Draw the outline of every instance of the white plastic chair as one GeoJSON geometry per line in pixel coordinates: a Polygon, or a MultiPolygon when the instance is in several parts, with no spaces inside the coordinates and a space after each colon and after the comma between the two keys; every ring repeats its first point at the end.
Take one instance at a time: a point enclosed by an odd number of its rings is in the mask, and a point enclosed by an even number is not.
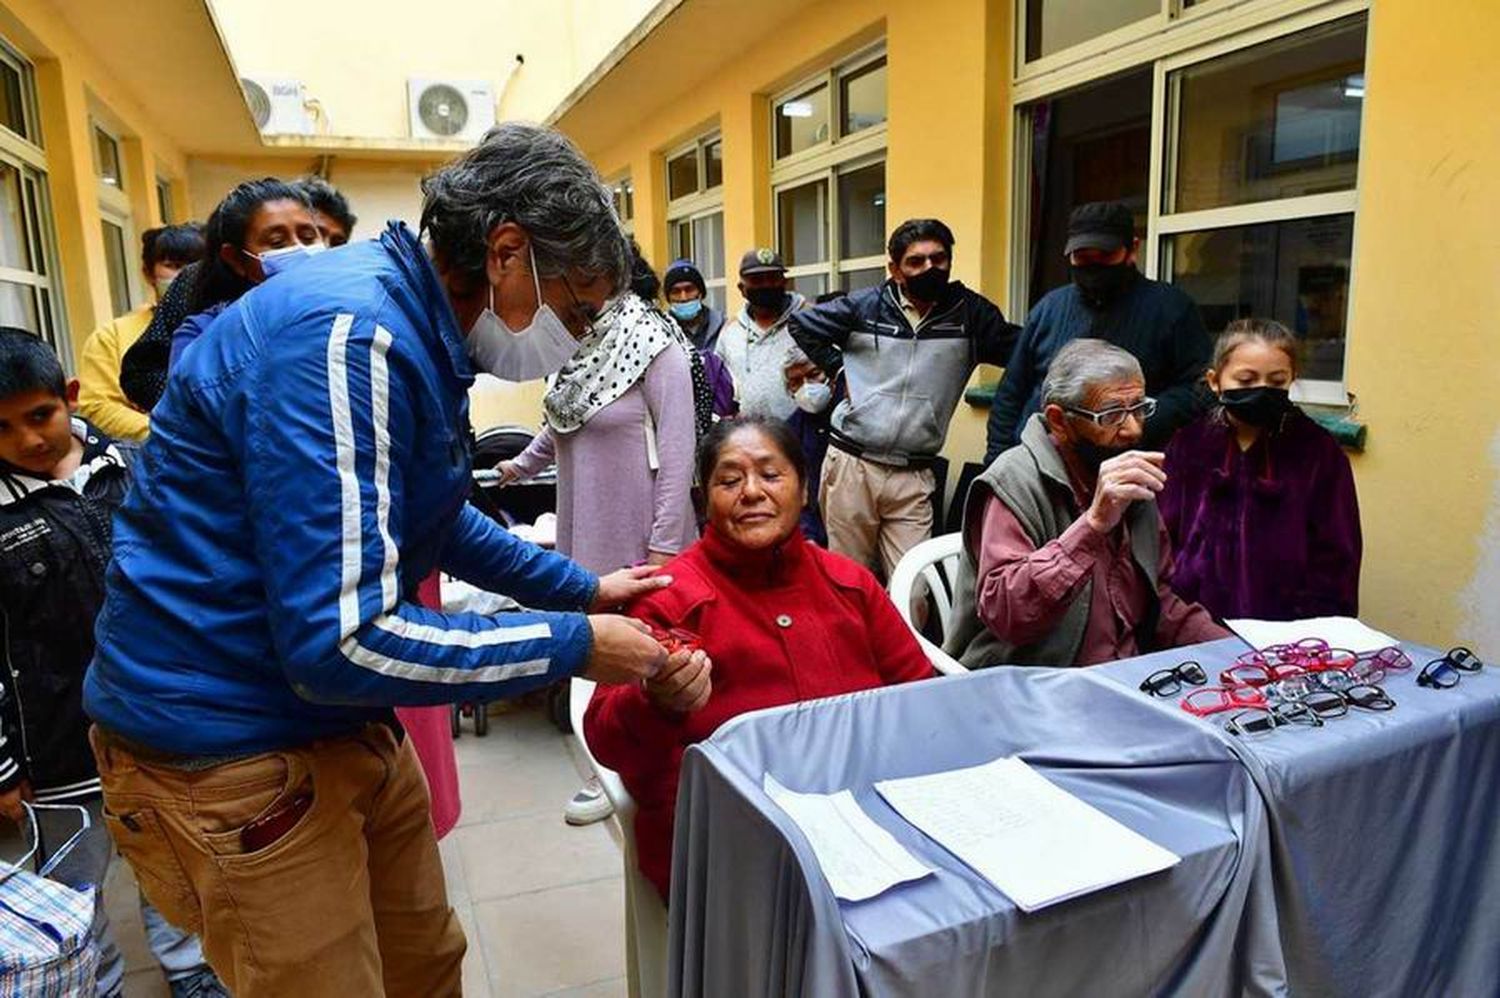
{"type": "Polygon", "coordinates": [[[569,692],[569,712],[574,733],[613,808],[610,820],[616,823],[623,845],[626,928],[627,980],[630,998],[664,998],[667,991],[668,928],[666,907],[653,884],[639,870],[634,823],[636,805],[617,773],[598,762],[584,737],[583,717],[596,684],[591,680],[574,677],[569,692]]]}
{"type": "Polygon", "coordinates": [[[888,589],[892,600],[936,670],[944,674],[960,674],[970,671],[920,633],[913,619],[913,603],[916,598],[930,592],[936,606],[941,633],[946,636],[950,630],[953,607],[953,599],[962,553],[962,537],[959,532],[929,539],[915,546],[905,554],[892,573],[888,589]]]}

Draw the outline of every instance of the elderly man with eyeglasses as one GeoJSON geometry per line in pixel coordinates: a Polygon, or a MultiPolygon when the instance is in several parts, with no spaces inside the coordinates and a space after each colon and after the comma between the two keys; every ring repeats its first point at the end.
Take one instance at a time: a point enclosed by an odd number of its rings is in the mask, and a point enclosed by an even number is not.
{"type": "Polygon", "coordinates": [[[1019,445],[1001,454],[972,485],[965,507],[962,556],[952,626],[945,650],[971,668],[1005,664],[1086,666],[1229,635],[1201,606],[1183,601],[1170,590],[1168,538],[1154,499],[1166,482],[1162,453],[1138,450],[1145,424],[1157,403],[1146,396],[1141,364],[1128,352],[1098,339],[1079,339],[1063,347],[1054,359],[1041,389],[1042,408],[1025,424],[1019,445]]]}

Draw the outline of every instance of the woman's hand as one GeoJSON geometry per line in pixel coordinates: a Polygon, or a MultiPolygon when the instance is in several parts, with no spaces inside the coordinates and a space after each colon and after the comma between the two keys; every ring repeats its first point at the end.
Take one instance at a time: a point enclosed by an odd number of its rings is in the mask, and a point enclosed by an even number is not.
{"type": "Polygon", "coordinates": [[[672,576],[657,574],[657,567],[652,565],[622,569],[600,577],[598,591],[589,612],[599,612],[627,604],[637,598],[664,588],[672,583],[672,576]]]}
{"type": "Polygon", "coordinates": [[[507,460],[501,462],[496,469],[500,476],[498,486],[503,488],[519,481],[521,477],[514,460],[507,460]]]}
{"type": "Polygon", "coordinates": [[[704,651],[683,649],[669,656],[665,665],[657,675],[643,684],[644,689],[650,699],[660,708],[679,713],[691,713],[701,709],[706,705],[711,694],[711,661],[704,651]]]}

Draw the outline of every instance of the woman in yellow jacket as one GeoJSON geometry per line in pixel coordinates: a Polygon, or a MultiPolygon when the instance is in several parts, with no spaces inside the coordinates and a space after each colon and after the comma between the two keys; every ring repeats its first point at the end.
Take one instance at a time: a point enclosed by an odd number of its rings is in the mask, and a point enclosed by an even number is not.
{"type": "Polygon", "coordinates": [[[155,302],[183,267],[202,258],[205,244],[201,228],[196,222],[151,229],[142,235],[142,269],[153,290],[152,302],[107,323],[93,332],[84,345],[80,359],[80,388],[78,405],[80,413],[107,434],[118,440],[143,441],[149,432],[149,416],[129,403],[120,385],[121,358],[143,333],[151,321],[155,302]]]}

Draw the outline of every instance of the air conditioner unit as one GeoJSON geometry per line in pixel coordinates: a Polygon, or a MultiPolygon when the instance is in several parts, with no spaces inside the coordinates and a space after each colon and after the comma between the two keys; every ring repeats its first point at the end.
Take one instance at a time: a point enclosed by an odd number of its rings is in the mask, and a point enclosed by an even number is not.
{"type": "Polygon", "coordinates": [[[451,140],[477,140],[496,123],[496,107],[494,86],[489,82],[424,79],[409,79],[408,86],[410,130],[413,138],[451,140]]]}
{"type": "Polygon", "coordinates": [[[245,98],[261,133],[278,134],[311,135],[315,132],[314,117],[309,111],[302,84],[299,80],[264,76],[247,76],[240,79],[245,98]]]}

